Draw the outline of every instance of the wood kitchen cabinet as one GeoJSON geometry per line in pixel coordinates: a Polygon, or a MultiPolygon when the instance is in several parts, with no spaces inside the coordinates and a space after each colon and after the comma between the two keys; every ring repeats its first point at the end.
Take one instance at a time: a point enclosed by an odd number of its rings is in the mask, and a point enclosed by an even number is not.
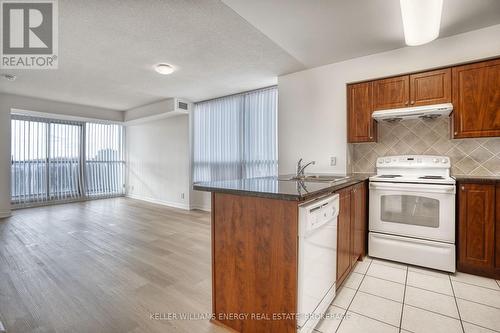
{"type": "Polygon", "coordinates": [[[351,215],[351,188],[347,188],[338,192],[339,194],[339,213],[337,231],[337,282],[336,287],[338,288],[349,274],[351,267],[351,215]]]}
{"type": "Polygon", "coordinates": [[[377,139],[377,130],[376,123],[372,118],[372,82],[365,82],[363,83],[353,84],[347,86],[348,92],[347,91],[348,97],[348,141],[353,143],[366,142],[375,142],[377,139]]]}
{"type": "Polygon", "coordinates": [[[373,99],[372,106],[374,111],[378,110],[407,107],[409,104],[409,75],[401,76],[378,80],[373,81],[373,99]]]}
{"type": "MultiPolygon", "coordinates": [[[[238,191],[229,186],[231,193],[226,193],[226,187],[217,188],[195,185],[193,188],[203,190],[210,189],[212,193],[211,228],[212,294],[212,322],[236,332],[273,332],[296,333],[298,321],[295,314],[303,309],[299,303],[304,304],[299,288],[305,288],[318,276],[310,276],[311,281],[301,280],[311,271],[301,266],[307,261],[322,265],[319,278],[324,279],[323,274],[334,274],[333,268],[337,265],[337,275],[326,276],[326,282],[331,283],[335,280],[338,287],[348,277],[364,249],[366,226],[366,180],[354,176],[345,184],[325,192],[320,191],[316,194],[306,192],[307,197],[294,188],[300,183],[281,184],[280,191],[274,196],[268,192],[258,192],[238,191]],[[305,220],[301,221],[301,204],[319,203],[315,200],[331,195],[333,190],[339,194],[339,214],[337,232],[337,259],[331,250],[331,256],[324,257],[322,252],[311,251],[306,259],[300,259],[307,243],[313,248],[321,247],[333,249],[335,243],[333,230],[329,227],[329,237],[321,237],[321,230],[308,230],[309,236],[319,237],[305,241],[299,227],[305,220]],[[250,316],[231,317],[230,314],[250,314],[250,316]],[[276,313],[280,316],[277,320],[272,319],[276,313]],[[257,314],[259,318],[252,318],[251,314],[257,314]]],[[[268,179],[271,184],[275,184],[276,179],[268,179]]],[[[335,212],[325,210],[324,214],[335,212]]],[[[303,184],[304,189],[311,185],[303,184]]]]}
{"type": "Polygon", "coordinates": [[[410,75],[409,80],[410,87],[409,94],[410,94],[409,99],[410,100],[409,107],[447,103],[451,102],[451,68],[442,69],[420,73],[410,75]]]}
{"type": "Polygon", "coordinates": [[[348,101],[347,105],[348,113],[348,142],[354,143],[365,142],[377,142],[377,123],[373,120],[371,116],[374,111],[378,110],[446,103],[451,102],[451,68],[447,68],[420,73],[348,85],[347,88],[348,101]]]}
{"type": "Polygon", "coordinates": [[[362,182],[339,191],[340,207],[337,234],[338,232],[337,245],[337,283],[336,287],[339,288],[342,283],[347,277],[356,264],[356,261],[363,257],[366,253],[367,233],[367,216],[366,183],[362,182]]]}
{"type": "Polygon", "coordinates": [[[496,196],[496,202],[495,215],[496,213],[495,222],[495,229],[496,233],[495,238],[496,238],[495,253],[495,267],[494,272],[497,279],[500,277],[500,184],[497,184],[496,187],[495,198],[496,196]]]}
{"type": "Polygon", "coordinates": [[[362,182],[354,186],[351,195],[351,264],[354,265],[357,260],[364,257],[366,253],[367,235],[367,196],[366,183],[362,182]]]}
{"type": "Polygon", "coordinates": [[[496,243],[495,236],[495,209],[498,209],[498,201],[495,205],[495,184],[481,184],[459,183],[458,196],[458,256],[457,269],[464,272],[498,278],[500,277],[495,274],[495,252],[499,252],[499,247],[496,243]]]}
{"type": "Polygon", "coordinates": [[[500,136],[500,59],[496,59],[467,65],[453,67],[452,72],[452,98],[454,107],[453,116],[453,138],[486,137],[500,136]]]}
{"type": "Polygon", "coordinates": [[[500,136],[500,59],[494,59],[475,63],[375,80],[347,85],[348,143],[377,142],[377,122],[371,118],[373,111],[389,109],[448,103],[453,103],[452,124],[453,128],[452,133],[453,138],[493,137],[500,136]]]}
{"type": "Polygon", "coordinates": [[[409,107],[447,103],[451,102],[451,68],[436,70],[401,76],[385,79],[373,81],[373,109],[378,110],[409,107]]]}

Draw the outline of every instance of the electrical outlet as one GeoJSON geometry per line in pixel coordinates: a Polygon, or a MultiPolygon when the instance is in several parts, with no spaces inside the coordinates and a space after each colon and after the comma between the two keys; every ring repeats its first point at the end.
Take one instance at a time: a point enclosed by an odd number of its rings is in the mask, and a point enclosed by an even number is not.
{"type": "Polygon", "coordinates": [[[336,166],[336,158],[335,156],[331,156],[330,159],[330,166],[336,166]]]}

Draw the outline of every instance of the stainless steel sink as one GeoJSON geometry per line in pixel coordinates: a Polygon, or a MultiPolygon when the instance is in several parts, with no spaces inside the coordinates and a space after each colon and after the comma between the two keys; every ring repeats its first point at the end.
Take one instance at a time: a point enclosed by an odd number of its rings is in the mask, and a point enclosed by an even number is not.
{"type": "Polygon", "coordinates": [[[334,182],[344,180],[350,178],[349,176],[329,175],[314,174],[310,175],[306,175],[297,177],[298,176],[292,176],[281,178],[281,180],[286,180],[297,181],[297,180],[309,182],[334,182]]]}

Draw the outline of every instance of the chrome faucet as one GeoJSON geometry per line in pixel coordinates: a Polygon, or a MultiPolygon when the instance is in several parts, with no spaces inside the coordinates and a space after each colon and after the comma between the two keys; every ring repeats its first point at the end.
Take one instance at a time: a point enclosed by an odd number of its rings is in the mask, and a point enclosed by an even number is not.
{"type": "Polygon", "coordinates": [[[300,158],[297,164],[297,170],[296,177],[302,177],[304,176],[304,172],[306,168],[310,165],[315,165],[315,161],[312,161],[308,163],[303,166],[302,167],[302,163],[303,159],[301,158],[300,158]]]}

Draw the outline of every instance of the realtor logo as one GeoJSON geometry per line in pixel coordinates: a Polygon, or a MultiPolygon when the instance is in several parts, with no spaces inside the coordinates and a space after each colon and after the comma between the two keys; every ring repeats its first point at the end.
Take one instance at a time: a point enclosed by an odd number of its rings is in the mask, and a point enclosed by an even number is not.
{"type": "Polygon", "coordinates": [[[56,69],[58,64],[57,4],[56,0],[25,1],[13,0],[0,0],[1,8],[1,24],[2,28],[1,41],[1,61],[0,68],[21,69],[56,69]]]}

